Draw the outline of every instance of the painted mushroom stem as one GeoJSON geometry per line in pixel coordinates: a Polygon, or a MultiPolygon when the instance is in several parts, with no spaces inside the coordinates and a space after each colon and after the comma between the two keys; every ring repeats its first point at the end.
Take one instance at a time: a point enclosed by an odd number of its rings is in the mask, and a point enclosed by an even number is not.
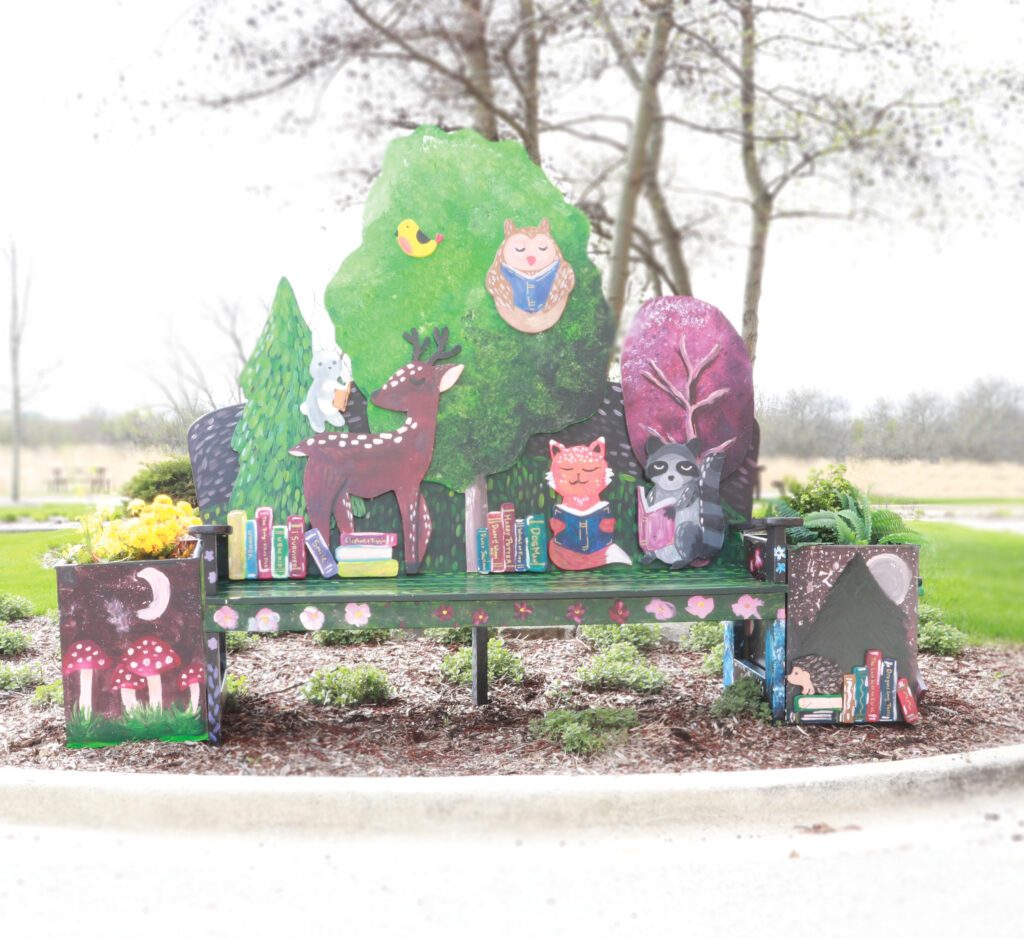
{"type": "Polygon", "coordinates": [[[80,684],[78,707],[82,714],[87,717],[92,713],[93,672],[110,666],[109,660],[105,652],[95,642],[84,640],[72,644],[62,659],[62,668],[65,678],[78,671],[80,684]]]}

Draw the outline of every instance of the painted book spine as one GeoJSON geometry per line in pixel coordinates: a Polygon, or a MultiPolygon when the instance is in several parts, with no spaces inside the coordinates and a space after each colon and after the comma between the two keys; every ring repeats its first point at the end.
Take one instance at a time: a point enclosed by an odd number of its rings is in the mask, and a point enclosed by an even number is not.
{"type": "Polygon", "coordinates": [[[491,572],[496,573],[504,573],[506,569],[505,540],[502,528],[502,511],[490,511],[487,516],[488,535],[491,554],[491,572]]]}
{"type": "Polygon", "coordinates": [[[515,519],[514,524],[514,565],[516,572],[524,572],[528,570],[528,565],[526,557],[526,524],[525,519],[515,519]]]}
{"type": "Polygon", "coordinates": [[[245,538],[246,516],[245,512],[240,510],[229,511],[226,520],[232,531],[228,536],[228,575],[230,580],[240,580],[245,579],[245,538]]]}
{"type": "Polygon", "coordinates": [[[528,570],[532,572],[543,572],[547,570],[548,562],[547,546],[548,542],[547,526],[544,517],[538,514],[531,514],[526,519],[526,549],[528,570]]]}
{"type": "Polygon", "coordinates": [[[897,695],[900,706],[903,712],[903,717],[906,723],[913,725],[919,722],[920,718],[920,714],[913,693],[910,688],[908,679],[904,677],[899,679],[897,683],[897,695]]]}
{"type": "Polygon", "coordinates": [[[486,527],[477,528],[476,535],[477,563],[477,572],[481,574],[489,574],[491,571],[491,565],[492,561],[488,531],[486,527]]]}
{"type": "Polygon", "coordinates": [[[272,579],[273,527],[273,510],[268,507],[262,507],[255,510],[255,516],[257,527],[257,579],[272,579]]]}
{"type": "Polygon", "coordinates": [[[812,695],[796,695],[793,708],[797,711],[822,711],[827,710],[835,712],[841,710],[842,704],[842,699],[841,695],[821,694],[812,695]]]}
{"type": "Polygon", "coordinates": [[[339,542],[341,547],[397,547],[397,533],[391,532],[347,532],[340,535],[339,542]]]}
{"type": "Polygon", "coordinates": [[[855,675],[851,673],[843,675],[842,708],[840,714],[840,721],[845,724],[852,724],[855,720],[856,698],[856,682],[855,675]]]}
{"type": "Polygon", "coordinates": [[[795,714],[797,722],[802,723],[815,723],[819,724],[826,723],[833,723],[835,719],[835,711],[831,710],[811,710],[807,711],[800,711],[795,714]]]}
{"type": "Polygon", "coordinates": [[[245,531],[245,541],[246,579],[256,579],[258,574],[257,549],[258,536],[257,529],[257,522],[253,519],[246,520],[245,531]]]}
{"type": "Polygon", "coordinates": [[[274,579],[283,579],[288,578],[288,533],[286,525],[274,525],[272,531],[272,575],[274,579]]]}
{"type": "Polygon", "coordinates": [[[880,694],[880,720],[890,722],[897,720],[896,709],[897,711],[896,688],[897,680],[895,659],[889,658],[883,658],[881,667],[880,694]]]}
{"type": "Polygon", "coordinates": [[[303,516],[293,515],[287,518],[288,542],[288,556],[289,578],[305,578],[307,574],[306,551],[304,538],[305,528],[305,522],[303,516]]]}
{"type": "Polygon", "coordinates": [[[866,716],[867,722],[871,723],[880,721],[882,653],[878,650],[868,650],[865,655],[865,664],[867,668],[868,686],[868,698],[866,716]]]}
{"type": "Polygon", "coordinates": [[[515,508],[513,503],[507,502],[501,505],[502,534],[504,538],[505,548],[506,572],[513,572],[515,568],[515,508]]]}
{"type": "Polygon", "coordinates": [[[369,546],[361,545],[355,546],[339,545],[335,551],[335,557],[339,563],[343,562],[388,560],[392,559],[393,552],[391,547],[383,546],[369,546]]]}
{"type": "Polygon", "coordinates": [[[855,685],[855,697],[854,722],[865,722],[867,709],[868,695],[868,685],[867,668],[864,666],[857,666],[852,669],[855,685]]]}
{"type": "Polygon", "coordinates": [[[343,562],[338,564],[337,571],[339,577],[354,578],[381,578],[397,576],[399,568],[398,561],[394,559],[386,560],[351,562],[343,562]]]}
{"type": "Polygon", "coordinates": [[[337,565],[331,554],[328,546],[318,529],[312,528],[305,532],[304,539],[307,547],[322,576],[326,578],[331,578],[337,575],[338,571],[337,565]]]}

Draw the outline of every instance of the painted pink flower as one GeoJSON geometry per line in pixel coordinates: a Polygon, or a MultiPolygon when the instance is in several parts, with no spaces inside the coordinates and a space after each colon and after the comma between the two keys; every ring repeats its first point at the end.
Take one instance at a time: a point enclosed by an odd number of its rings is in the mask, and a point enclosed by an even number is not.
{"type": "Polygon", "coordinates": [[[325,619],[324,613],[315,607],[308,606],[299,614],[300,621],[304,628],[311,631],[315,631],[319,630],[323,627],[325,619]]]}
{"type": "Polygon", "coordinates": [[[514,614],[516,619],[524,620],[534,613],[533,607],[526,602],[515,601],[514,604],[514,614]]]}
{"type": "Polygon", "coordinates": [[[666,621],[671,619],[676,613],[676,608],[673,603],[658,598],[654,598],[645,606],[645,611],[652,614],[657,621],[666,621]]]}
{"type": "Polygon", "coordinates": [[[749,594],[744,594],[732,606],[732,610],[735,615],[741,618],[762,618],[759,609],[764,603],[763,599],[753,597],[749,594]]]}
{"type": "Polygon", "coordinates": [[[576,603],[569,606],[566,614],[568,618],[577,624],[581,623],[586,613],[586,607],[579,603],[576,603]]]}
{"type": "Polygon", "coordinates": [[[442,622],[446,622],[451,621],[454,615],[454,610],[452,606],[446,604],[438,607],[432,612],[435,618],[442,622]]]}
{"type": "Polygon", "coordinates": [[[371,620],[371,613],[370,606],[365,603],[348,603],[345,607],[344,619],[350,625],[358,627],[365,626],[371,620]]]}
{"type": "Polygon", "coordinates": [[[214,613],[213,618],[214,622],[222,628],[228,630],[236,629],[239,618],[238,612],[229,606],[226,605],[221,607],[214,613]]]}
{"type": "Polygon", "coordinates": [[[613,622],[620,625],[626,623],[629,618],[629,610],[623,601],[618,600],[609,608],[609,616],[613,622]]]}
{"type": "Polygon", "coordinates": [[[257,632],[273,632],[278,630],[278,626],[280,619],[280,615],[272,609],[266,608],[261,608],[249,621],[249,630],[257,632]]]}
{"type": "Polygon", "coordinates": [[[714,598],[697,595],[689,597],[686,608],[686,612],[701,619],[705,619],[714,609],[714,598]]]}
{"type": "Polygon", "coordinates": [[[489,620],[489,614],[483,609],[477,609],[472,616],[472,623],[476,626],[481,626],[486,624],[489,620]]]}

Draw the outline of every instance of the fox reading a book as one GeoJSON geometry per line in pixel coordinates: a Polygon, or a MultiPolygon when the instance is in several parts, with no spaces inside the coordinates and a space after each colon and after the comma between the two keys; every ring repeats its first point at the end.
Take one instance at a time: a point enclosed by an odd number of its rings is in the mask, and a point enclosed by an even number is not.
{"type": "Polygon", "coordinates": [[[548,483],[562,499],[562,503],[555,506],[550,521],[553,536],[548,546],[550,559],[559,569],[570,570],[591,569],[613,563],[631,564],[630,557],[612,541],[616,520],[612,515],[608,502],[600,499],[600,494],[610,483],[614,473],[605,459],[605,439],[600,437],[590,444],[567,447],[555,440],[550,440],[551,469],[547,475],[548,483]]]}

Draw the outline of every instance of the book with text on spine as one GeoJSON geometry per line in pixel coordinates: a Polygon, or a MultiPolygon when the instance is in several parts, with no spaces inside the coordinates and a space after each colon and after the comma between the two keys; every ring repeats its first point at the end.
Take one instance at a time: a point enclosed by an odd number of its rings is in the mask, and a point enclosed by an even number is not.
{"type": "Polygon", "coordinates": [[[391,547],[383,546],[353,546],[339,545],[335,551],[335,558],[339,563],[348,562],[387,560],[392,559],[393,551],[391,547]]]}
{"type": "Polygon", "coordinates": [[[879,722],[881,715],[881,681],[882,655],[881,651],[872,649],[865,653],[865,665],[867,669],[868,693],[866,721],[870,723],[879,722]]]}
{"type": "Polygon", "coordinates": [[[504,573],[506,569],[505,540],[502,523],[502,511],[488,511],[487,518],[487,527],[491,558],[490,570],[494,573],[504,573]]]}
{"type": "Polygon", "coordinates": [[[339,537],[339,546],[348,547],[397,547],[397,533],[391,532],[342,532],[339,537]]]}

